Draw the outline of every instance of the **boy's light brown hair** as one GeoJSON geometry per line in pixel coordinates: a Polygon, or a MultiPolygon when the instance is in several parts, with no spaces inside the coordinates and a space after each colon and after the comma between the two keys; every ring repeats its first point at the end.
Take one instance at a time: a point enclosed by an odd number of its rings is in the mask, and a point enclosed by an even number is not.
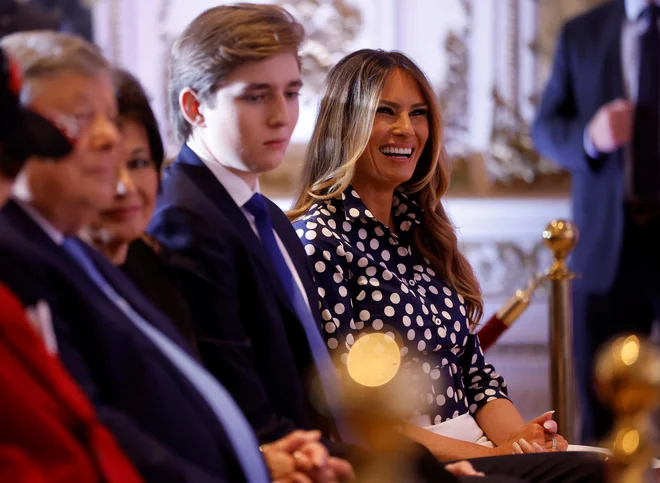
{"type": "Polygon", "coordinates": [[[304,28],[288,11],[276,5],[239,3],[234,5],[223,5],[206,10],[190,23],[174,43],[170,54],[168,92],[170,115],[173,130],[179,142],[185,142],[191,134],[193,128],[186,120],[179,106],[179,94],[185,87],[195,91],[200,102],[213,106],[213,95],[222,84],[224,78],[237,67],[249,62],[262,60],[270,56],[291,52],[297,56],[304,38],[304,28]]]}

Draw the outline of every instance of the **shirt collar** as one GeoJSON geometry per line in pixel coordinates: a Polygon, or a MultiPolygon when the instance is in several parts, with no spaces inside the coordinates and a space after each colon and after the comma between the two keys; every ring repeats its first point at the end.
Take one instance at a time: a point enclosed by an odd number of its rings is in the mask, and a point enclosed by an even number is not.
{"type": "MultiPolygon", "coordinates": [[[[423,210],[416,201],[406,194],[398,190],[394,191],[393,206],[393,219],[400,231],[410,231],[411,227],[420,224],[424,214],[423,210]]],[[[381,225],[383,224],[376,219],[370,211],[365,205],[357,192],[350,184],[341,195],[346,221],[362,220],[372,220],[381,225]]]]}
{"type": "Polygon", "coordinates": [[[195,153],[208,169],[212,172],[215,177],[222,185],[236,204],[237,206],[242,207],[249,201],[254,194],[260,192],[260,186],[257,179],[254,192],[246,182],[237,175],[217,162],[210,162],[206,160],[201,156],[189,145],[188,147],[195,153]]]}
{"type": "MultiPolygon", "coordinates": [[[[648,0],[625,0],[625,5],[626,15],[627,19],[631,22],[636,22],[639,18],[643,11],[649,4],[648,0]]],[[[654,0],[655,5],[660,5],[660,0],[654,0]]]]}
{"type": "Polygon", "coordinates": [[[364,204],[359,195],[350,184],[345,191],[341,195],[341,199],[343,203],[346,221],[350,221],[364,219],[372,219],[377,221],[373,215],[364,204]]]}
{"type": "Polygon", "coordinates": [[[12,198],[40,228],[60,247],[64,242],[65,237],[63,233],[55,227],[33,207],[28,203],[16,197],[12,198]]]}

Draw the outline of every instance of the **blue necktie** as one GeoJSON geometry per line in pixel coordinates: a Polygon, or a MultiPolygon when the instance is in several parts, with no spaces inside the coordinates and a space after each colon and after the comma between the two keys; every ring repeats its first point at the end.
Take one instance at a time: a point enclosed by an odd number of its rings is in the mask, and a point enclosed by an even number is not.
{"type": "Polygon", "coordinates": [[[105,279],[99,271],[92,260],[85,252],[79,240],[69,237],[64,243],[63,247],[74,259],[94,283],[127,317],[142,332],[146,335],[192,384],[206,401],[222,425],[230,441],[247,481],[251,483],[265,483],[271,480],[258,447],[258,442],[248,422],[230,395],[222,385],[196,361],[177,345],[134,310],[105,279]]]}
{"type": "Polygon", "coordinates": [[[262,195],[257,193],[243,206],[255,217],[255,222],[261,241],[281,280],[304,330],[323,390],[330,410],[341,439],[347,443],[358,443],[347,428],[341,413],[341,406],[340,385],[331,359],[314,317],[296,282],[294,277],[282,254],[276,239],[269,211],[262,195]]]}
{"type": "Polygon", "coordinates": [[[659,6],[652,4],[644,12],[649,22],[648,29],[640,36],[640,60],[638,93],[635,111],[633,142],[633,174],[635,195],[641,203],[658,204],[660,201],[660,144],[658,140],[660,129],[660,32],[658,28],[659,6]]]}

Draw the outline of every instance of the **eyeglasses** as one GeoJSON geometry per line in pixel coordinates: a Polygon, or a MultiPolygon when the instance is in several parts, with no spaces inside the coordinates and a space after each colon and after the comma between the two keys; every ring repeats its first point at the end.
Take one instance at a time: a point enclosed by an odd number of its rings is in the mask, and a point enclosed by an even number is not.
{"type": "Polygon", "coordinates": [[[73,145],[77,142],[87,129],[91,126],[94,121],[95,116],[90,114],[78,115],[69,114],[54,110],[45,110],[32,106],[28,106],[29,109],[43,117],[59,130],[62,135],[73,145]]]}
{"type": "Polygon", "coordinates": [[[74,144],[81,136],[88,124],[84,125],[74,116],[62,113],[57,113],[54,112],[46,114],[39,113],[54,125],[67,139],[70,143],[74,144]]]}

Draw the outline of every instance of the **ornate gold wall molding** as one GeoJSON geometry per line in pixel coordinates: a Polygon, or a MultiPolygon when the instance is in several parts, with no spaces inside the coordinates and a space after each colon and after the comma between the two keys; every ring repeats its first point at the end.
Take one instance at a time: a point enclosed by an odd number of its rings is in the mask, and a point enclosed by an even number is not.
{"type": "Polygon", "coordinates": [[[537,154],[530,133],[530,115],[524,116],[521,103],[529,101],[535,107],[550,73],[555,42],[561,26],[566,20],[607,0],[526,0],[534,4],[536,18],[534,40],[528,45],[522,45],[520,28],[521,0],[498,0],[505,11],[506,20],[501,23],[494,17],[498,51],[504,49],[503,58],[496,58],[496,62],[505,62],[504,78],[496,78],[492,92],[493,103],[491,137],[487,151],[483,153],[474,153],[469,141],[468,113],[469,109],[470,76],[469,50],[473,19],[470,0],[460,0],[467,17],[466,26],[461,30],[450,31],[445,40],[444,48],[448,58],[448,71],[440,95],[446,127],[446,141],[447,151],[453,161],[459,184],[465,185],[470,182],[460,178],[474,175],[474,168],[469,166],[479,154],[484,158],[481,163],[486,169],[481,178],[487,177],[491,184],[518,186],[522,184],[534,185],[546,179],[557,179],[560,192],[565,189],[565,176],[557,166],[537,154]],[[530,71],[522,72],[521,56],[525,52],[521,49],[528,49],[533,58],[530,71]],[[520,84],[521,79],[527,79],[531,85],[529,99],[524,99],[520,84]]]}
{"type": "Polygon", "coordinates": [[[360,10],[352,6],[344,0],[281,0],[277,3],[294,15],[305,27],[306,35],[306,41],[301,50],[302,64],[302,75],[305,85],[304,89],[314,95],[320,92],[328,72],[340,59],[352,51],[352,43],[357,37],[362,26],[362,18],[360,10]]]}
{"type": "Polygon", "coordinates": [[[468,139],[469,131],[469,120],[468,116],[469,110],[469,48],[472,29],[472,9],[471,0],[461,0],[461,6],[466,17],[466,23],[461,31],[450,30],[447,34],[444,41],[444,49],[447,56],[447,72],[439,96],[443,114],[445,147],[450,158],[463,158],[469,155],[471,150],[468,139]]]}
{"type": "MultiPolygon", "coordinates": [[[[484,298],[508,298],[516,289],[526,286],[531,277],[551,264],[552,256],[540,239],[531,246],[526,243],[510,240],[512,241],[471,241],[461,243],[461,251],[469,260],[480,282],[484,298]]],[[[540,288],[538,292],[543,292],[544,288],[540,288]]]]}
{"type": "MultiPolygon", "coordinates": [[[[352,44],[357,37],[362,26],[362,16],[360,10],[351,6],[344,0],[280,0],[279,4],[295,16],[305,27],[307,39],[301,50],[302,64],[301,76],[304,82],[302,102],[316,102],[324,84],[327,73],[341,58],[353,51],[352,44]]],[[[288,149],[284,164],[274,171],[264,174],[260,177],[261,187],[265,194],[275,197],[294,197],[299,184],[303,156],[306,145],[293,143],[288,149]]]]}
{"type": "Polygon", "coordinates": [[[507,0],[506,9],[507,22],[505,28],[496,24],[495,29],[505,30],[506,68],[504,83],[508,86],[507,93],[503,93],[496,78],[493,90],[493,99],[494,105],[490,146],[487,154],[489,174],[496,180],[507,183],[517,179],[531,184],[541,175],[560,171],[557,167],[543,159],[536,151],[530,134],[531,128],[528,120],[524,118],[521,112],[521,103],[520,80],[521,74],[520,51],[520,0],[507,0]]]}

